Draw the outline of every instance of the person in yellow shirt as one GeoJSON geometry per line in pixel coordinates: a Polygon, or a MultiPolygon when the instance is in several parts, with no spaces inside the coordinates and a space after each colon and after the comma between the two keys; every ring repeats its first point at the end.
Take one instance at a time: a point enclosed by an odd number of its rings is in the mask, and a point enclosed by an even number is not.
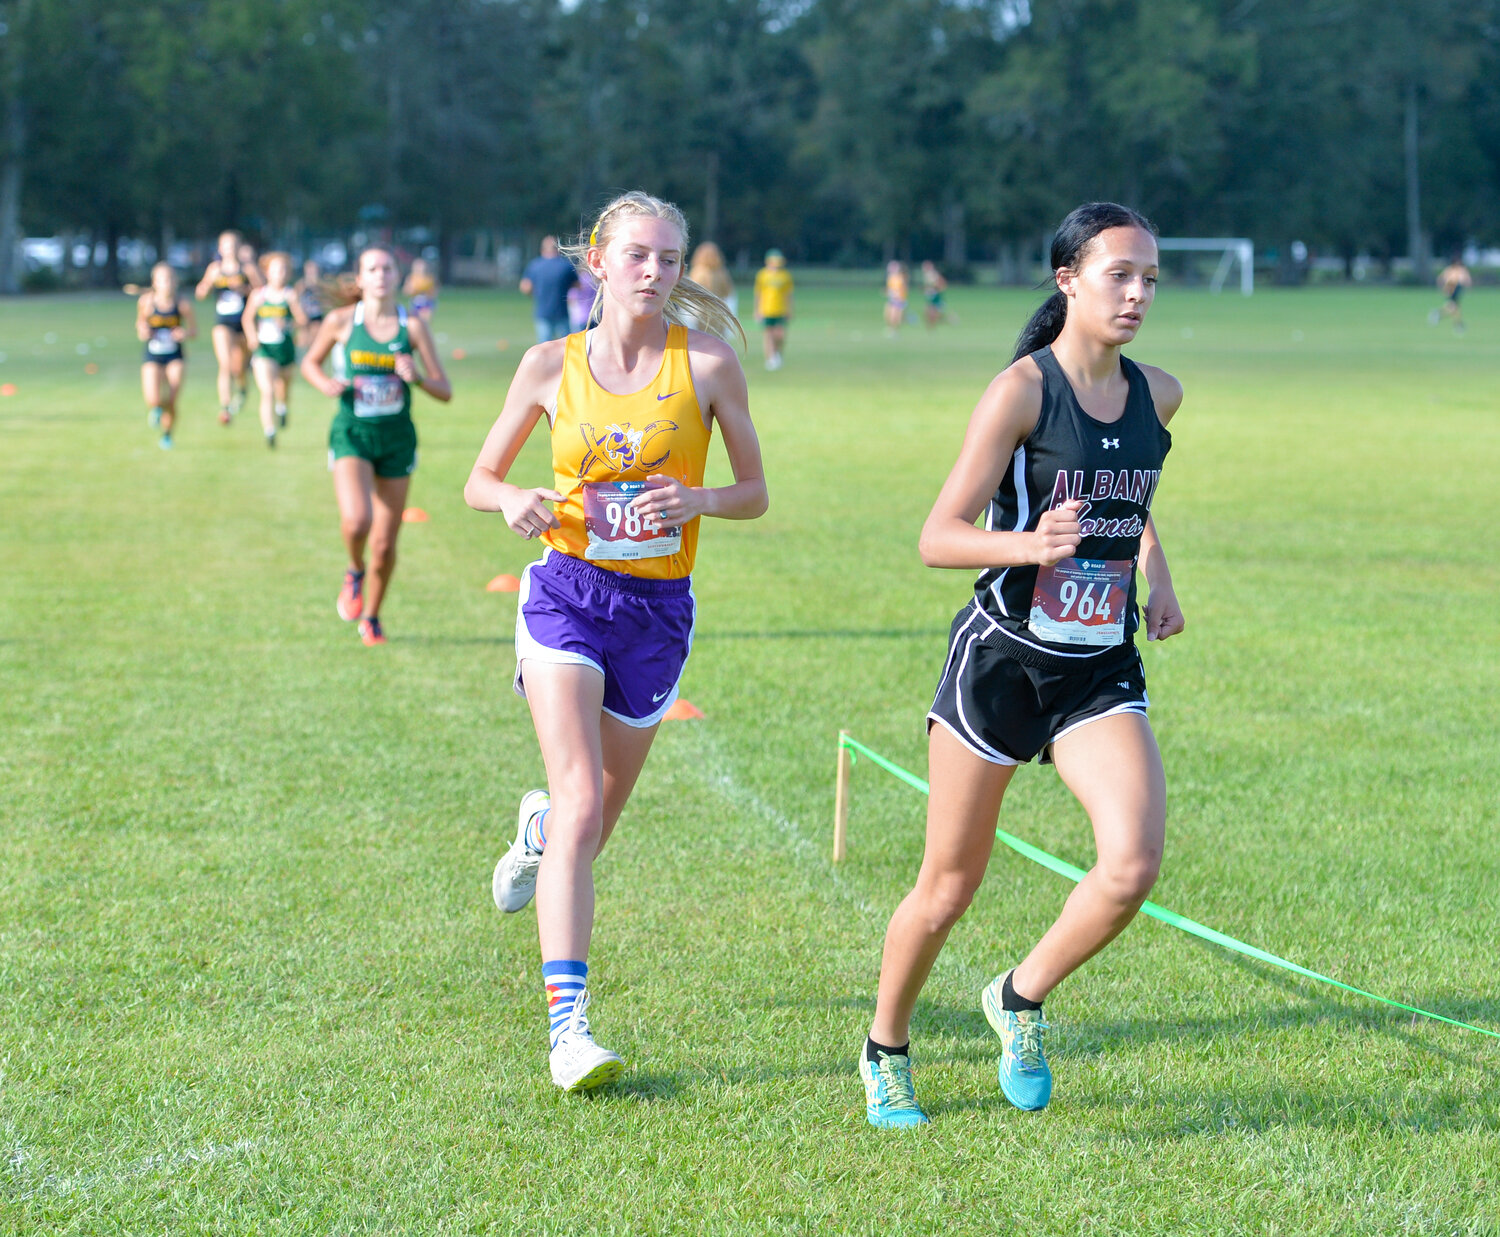
{"type": "Polygon", "coordinates": [[[517,611],[515,688],[530,708],[549,784],[522,797],[515,840],[496,866],[492,889],[501,911],[517,912],[535,898],[550,1029],[550,1066],[553,1082],[567,1092],[588,1091],[616,1080],[625,1068],[619,1056],[594,1041],[588,1019],[587,960],[594,920],[593,866],[626,805],[664,715],[677,696],[696,621],[691,581],[701,516],[753,520],[767,509],[767,490],[739,354],[725,339],[744,335],[724,301],[682,273],[688,240],[687,222],[677,207],[639,191],[622,195],[604,209],[585,241],[564,249],[597,280],[597,327],[535,345],[526,352],[463,492],[471,508],[501,514],[513,534],[545,545],[544,556],[524,569],[517,611]],[[543,418],[549,424],[553,469],[547,485],[529,488],[508,479],[526,440],[543,418]],[[704,484],[707,451],[715,425],[722,434],[734,481],[721,487],[704,484]]]}
{"type": "Polygon", "coordinates": [[[884,318],[887,337],[894,337],[904,322],[909,294],[909,281],[905,266],[900,261],[892,260],[886,266],[884,318]]]}
{"type": "Polygon", "coordinates": [[[780,250],[772,249],[765,254],[765,265],[757,274],[754,286],[754,315],[763,328],[765,367],[769,370],[781,369],[787,326],[793,314],[794,281],[786,267],[786,261],[780,250]]]}

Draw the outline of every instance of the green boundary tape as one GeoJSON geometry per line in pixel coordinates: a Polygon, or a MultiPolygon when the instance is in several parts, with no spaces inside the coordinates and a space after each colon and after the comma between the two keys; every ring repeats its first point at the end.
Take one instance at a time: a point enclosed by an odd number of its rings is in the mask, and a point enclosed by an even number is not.
{"type": "MultiPolygon", "coordinates": [[[[1230,950],[1306,977],[1411,1013],[1500,1039],[1500,1033],[1410,1005],[1351,986],[1226,935],[1147,900],[1140,908],[1142,913],[1185,932],[1230,950]]],[[[1040,865],[1075,882],[1083,879],[1084,871],[998,828],[996,837],[1010,848],[1040,865]]],[[[840,734],[840,746],[849,749],[852,755],[862,755],[903,782],[925,795],[929,794],[929,783],[897,765],[846,734],[840,734]]]]}

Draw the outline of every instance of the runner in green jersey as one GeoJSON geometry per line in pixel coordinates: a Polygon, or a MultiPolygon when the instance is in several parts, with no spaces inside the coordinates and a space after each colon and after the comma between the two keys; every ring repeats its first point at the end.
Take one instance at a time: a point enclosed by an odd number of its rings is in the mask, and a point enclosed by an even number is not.
{"type": "Polygon", "coordinates": [[[359,634],[367,646],[385,643],[378,613],[395,565],[397,540],[412,471],[416,468],[416,434],[410,415],[412,386],[445,403],[452,394],[428,326],[396,303],[400,279],[393,253],[375,246],[360,253],[356,280],[359,302],[330,312],[302,363],[302,373],[318,390],[340,402],[330,430],[329,452],[344,539],[350,562],[336,606],[341,619],[359,621],[359,634]],[[323,363],[337,344],[345,356],[344,377],[334,378],[323,371],[323,363]],[[366,585],[365,555],[368,547],[372,579],[366,585]]]}
{"type": "Polygon", "coordinates": [[[304,313],[288,283],[291,272],[290,257],[283,252],[267,254],[264,260],[267,284],[251,293],[243,315],[244,337],[257,342],[252,365],[260,395],[260,419],[267,446],[275,448],[278,429],[286,427],[291,370],[295,362],[295,328],[307,324],[304,313]]]}

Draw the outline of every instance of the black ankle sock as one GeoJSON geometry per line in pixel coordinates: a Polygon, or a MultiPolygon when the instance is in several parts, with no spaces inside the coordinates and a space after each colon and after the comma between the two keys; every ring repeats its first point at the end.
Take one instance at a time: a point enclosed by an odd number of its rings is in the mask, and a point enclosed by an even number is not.
{"type": "Polygon", "coordinates": [[[1005,977],[1001,995],[1001,1009],[1008,1011],[1039,1010],[1043,1007],[1041,1002],[1031,1000],[1018,994],[1013,985],[1013,972],[1009,972],[1005,977]]]}
{"type": "Polygon", "coordinates": [[[865,1058],[873,1064],[878,1064],[879,1058],[877,1054],[882,1053],[888,1056],[910,1056],[910,1041],[898,1047],[885,1045],[876,1043],[873,1039],[867,1038],[865,1049],[865,1058]]]}

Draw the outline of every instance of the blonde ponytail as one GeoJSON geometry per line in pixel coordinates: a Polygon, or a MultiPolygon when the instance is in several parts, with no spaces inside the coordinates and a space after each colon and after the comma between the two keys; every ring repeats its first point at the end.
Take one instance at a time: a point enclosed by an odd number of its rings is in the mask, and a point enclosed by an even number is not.
{"type": "MultiPolygon", "coordinates": [[[[681,234],[683,258],[685,264],[689,238],[688,224],[681,210],[673,204],[640,191],[631,191],[617,197],[602,210],[587,236],[559,246],[576,267],[586,269],[588,252],[593,248],[603,249],[611,240],[620,221],[633,217],[651,217],[663,219],[677,228],[681,234]]],[[[748,345],[744,330],[726,302],[707,288],[691,279],[684,272],[674,286],[663,312],[665,321],[706,331],[732,344],[737,336],[741,347],[748,345]]],[[[590,317],[600,314],[605,291],[602,282],[597,289],[590,317]]]]}

